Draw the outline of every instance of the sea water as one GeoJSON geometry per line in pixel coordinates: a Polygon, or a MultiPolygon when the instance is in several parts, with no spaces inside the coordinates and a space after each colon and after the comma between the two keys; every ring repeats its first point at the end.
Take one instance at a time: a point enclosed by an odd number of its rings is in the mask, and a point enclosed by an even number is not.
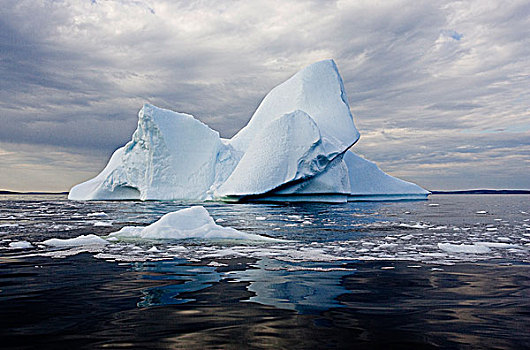
{"type": "Polygon", "coordinates": [[[149,201],[79,202],[66,200],[64,196],[0,196],[0,296],[1,336],[11,347],[32,346],[34,340],[45,346],[119,346],[123,343],[149,346],[216,347],[234,346],[265,347],[347,347],[352,342],[361,346],[493,346],[513,348],[530,345],[529,288],[530,268],[530,195],[432,195],[428,201],[391,202],[356,202],[344,204],[228,204],[213,202],[201,203],[219,225],[250,233],[277,238],[282,241],[200,240],[144,240],[112,241],[104,245],[49,247],[41,243],[50,238],[70,238],[90,234],[105,237],[125,226],[148,225],[169,212],[198,204],[178,201],[149,201]]]}

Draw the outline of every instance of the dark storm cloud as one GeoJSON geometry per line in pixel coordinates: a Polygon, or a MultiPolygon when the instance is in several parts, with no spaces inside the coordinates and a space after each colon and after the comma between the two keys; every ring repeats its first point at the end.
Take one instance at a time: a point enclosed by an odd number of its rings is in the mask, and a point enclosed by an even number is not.
{"type": "Polygon", "coordinates": [[[0,160],[5,169],[0,180],[10,185],[22,169],[33,169],[31,173],[38,178],[40,163],[56,164],[55,172],[49,169],[42,172],[64,179],[65,188],[97,172],[111,152],[128,140],[136,125],[136,114],[144,102],[192,114],[229,138],[245,124],[265,93],[307,64],[326,58],[335,58],[343,77],[357,125],[362,135],[355,150],[380,163],[382,168],[421,182],[431,188],[454,187],[458,175],[467,176],[473,171],[494,172],[500,187],[530,186],[528,177],[515,165],[528,166],[528,121],[530,36],[528,32],[530,5],[525,1],[502,2],[498,1],[390,1],[376,4],[369,1],[252,1],[94,1],[68,0],[35,2],[23,0],[3,3],[0,25],[0,160]],[[38,158],[44,148],[50,156],[38,158]],[[62,160],[69,156],[68,167],[62,160]]]}

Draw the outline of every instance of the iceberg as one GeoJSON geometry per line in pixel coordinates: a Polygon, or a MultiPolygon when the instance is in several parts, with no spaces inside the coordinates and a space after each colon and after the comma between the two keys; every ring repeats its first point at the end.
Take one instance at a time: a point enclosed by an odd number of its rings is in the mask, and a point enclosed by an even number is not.
{"type": "Polygon", "coordinates": [[[169,240],[190,239],[220,239],[253,240],[280,241],[280,240],[264,236],[242,232],[233,228],[217,225],[206,209],[201,206],[195,206],[168,213],[163,216],[157,221],[145,227],[139,226],[125,226],[120,230],[109,235],[109,237],[113,237],[119,239],[169,240]]]}
{"type": "Polygon", "coordinates": [[[333,60],[325,60],[310,65],[270,91],[260,104],[246,126],[230,139],[220,138],[219,133],[188,114],[175,112],[145,104],[138,114],[138,125],[129,142],[116,150],[102,172],[94,178],[71,188],[68,198],[74,200],[216,200],[240,202],[245,201],[303,201],[344,202],[354,200],[425,199],[429,192],[414,184],[387,175],[373,163],[358,156],[349,150],[358,140],[360,135],[354,124],[342,79],[333,60]]]}

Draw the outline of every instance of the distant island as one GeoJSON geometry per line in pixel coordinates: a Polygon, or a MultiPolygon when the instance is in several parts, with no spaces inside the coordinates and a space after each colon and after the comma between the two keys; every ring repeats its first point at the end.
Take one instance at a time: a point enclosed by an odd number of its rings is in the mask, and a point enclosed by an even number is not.
{"type": "Polygon", "coordinates": [[[0,195],[66,195],[69,193],[67,192],[21,192],[4,190],[0,190],[0,195]]]}
{"type": "Polygon", "coordinates": [[[466,190],[444,191],[431,191],[431,194],[530,194],[530,190],[510,190],[504,189],[500,190],[488,189],[476,189],[474,190],[466,190]]]}

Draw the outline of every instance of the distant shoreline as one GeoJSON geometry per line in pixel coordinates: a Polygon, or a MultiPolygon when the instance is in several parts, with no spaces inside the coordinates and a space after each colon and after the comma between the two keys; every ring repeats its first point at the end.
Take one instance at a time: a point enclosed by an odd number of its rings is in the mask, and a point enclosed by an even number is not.
{"type": "Polygon", "coordinates": [[[507,189],[501,190],[482,189],[478,189],[476,190],[466,190],[444,191],[431,191],[432,194],[530,194],[530,190],[505,190],[507,189]]]}
{"type": "Polygon", "coordinates": [[[21,192],[4,190],[0,190],[0,195],[66,195],[70,192],[21,192]]]}

